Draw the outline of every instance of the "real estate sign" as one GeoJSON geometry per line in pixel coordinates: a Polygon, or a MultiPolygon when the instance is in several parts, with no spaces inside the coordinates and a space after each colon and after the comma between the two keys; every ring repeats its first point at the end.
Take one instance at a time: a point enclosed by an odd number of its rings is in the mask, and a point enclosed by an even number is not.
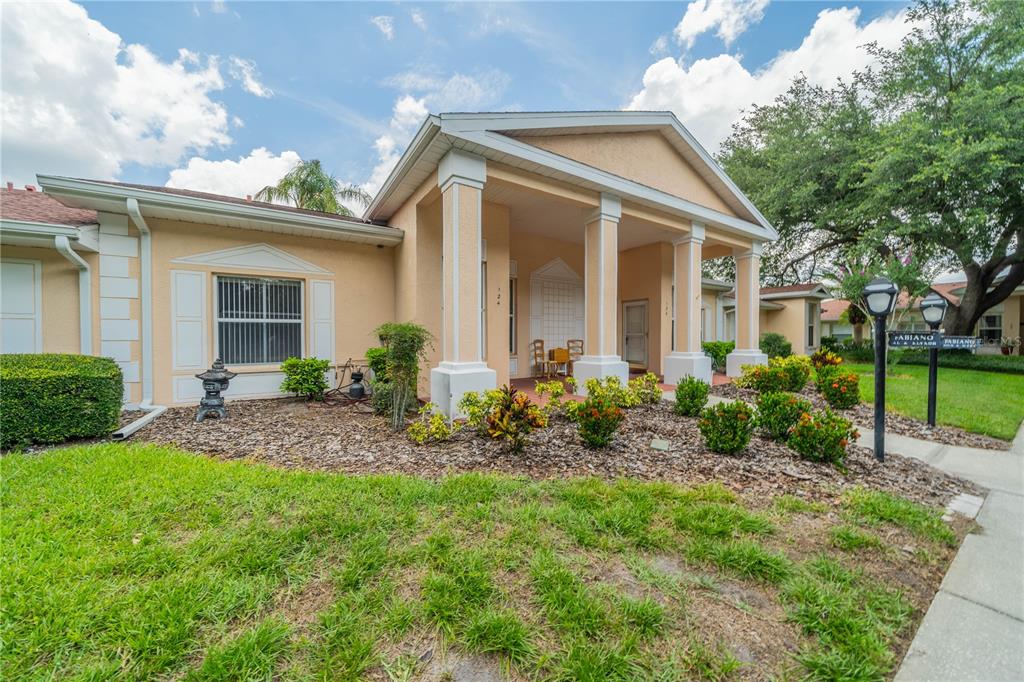
{"type": "Polygon", "coordinates": [[[890,347],[903,348],[974,349],[980,345],[981,338],[970,336],[946,336],[938,332],[890,332],[888,342],[890,347]]]}

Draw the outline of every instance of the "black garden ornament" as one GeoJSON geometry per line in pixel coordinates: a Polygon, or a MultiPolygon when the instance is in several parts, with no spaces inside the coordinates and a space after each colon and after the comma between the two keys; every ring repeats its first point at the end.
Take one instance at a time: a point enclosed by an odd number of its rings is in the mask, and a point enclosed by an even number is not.
{"type": "Polygon", "coordinates": [[[194,376],[201,380],[205,396],[201,399],[196,418],[196,422],[201,422],[208,416],[213,416],[222,419],[227,417],[224,398],[220,394],[228,389],[230,380],[235,377],[236,373],[226,370],[222,360],[217,357],[211,368],[194,376]]]}

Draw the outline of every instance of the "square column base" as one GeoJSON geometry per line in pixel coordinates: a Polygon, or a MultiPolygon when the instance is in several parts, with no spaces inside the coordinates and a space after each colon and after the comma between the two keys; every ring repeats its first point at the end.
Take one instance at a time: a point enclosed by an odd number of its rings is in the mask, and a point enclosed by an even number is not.
{"type": "Polygon", "coordinates": [[[471,391],[481,393],[496,388],[497,376],[495,370],[488,368],[484,362],[441,362],[438,367],[431,369],[430,382],[431,389],[430,396],[431,400],[443,414],[453,419],[463,417],[456,407],[464,394],[471,391]]]}
{"type": "Polygon", "coordinates": [[[727,355],[726,362],[727,375],[731,377],[741,376],[742,372],[741,369],[743,365],[768,365],[768,357],[758,349],[747,349],[745,350],[735,350],[727,355]]]}
{"type": "Polygon", "coordinates": [[[665,357],[663,366],[664,370],[664,384],[678,384],[681,379],[688,376],[694,377],[710,385],[712,381],[712,359],[701,352],[673,352],[665,357]]]}
{"type": "Polygon", "coordinates": [[[621,360],[620,356],[589,356],[585,355],[573,363],[573,374],[578,383],[577,394],[587,396],[585,381],[591,378],[603,379],[610,376],[618,376],[623,386],[628,383],[629,375],[629,364],[621,360]]]}

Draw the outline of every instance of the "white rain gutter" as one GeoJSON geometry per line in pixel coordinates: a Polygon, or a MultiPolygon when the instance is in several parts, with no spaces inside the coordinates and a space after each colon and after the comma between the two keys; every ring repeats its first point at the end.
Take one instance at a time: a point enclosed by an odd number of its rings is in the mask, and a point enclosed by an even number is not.
{"type": "Polygon", "coordinates": [[[60,235],[54,237],[54,245],[57,251],[79,269],[80,342],[80,354],[87,355],[92,355],[92,310],[91,306],[92,298],[91,275],[89,264],[71,249],[69,237],[60,235]]]}
{"type": "MultiPolygon", "coordinates": [[[[140,232],[141,310],[142,387],[142,398],[139,408],[149,411],[163,407],[153,404],[153,335],[152,312],[152,243],[151,231],[142,215],[137,198],[127,198],[126,203],[127,213],[140,232]]],[[[132,429],[128,435],[139,427],[131,428],[147,416],[141,419],[117,433],[121,433],[132,429]]]]}
{"type": "MultiPolygon", "coordinates": [[[[147,425],[167,410],[167,406],[157,405],[150,405],[146,414],[110,435],[113,440],[124,440],[143,427],[147,425]]],[[[139,406],[143,409],[148,409],[141,405],[139,406]]]]}

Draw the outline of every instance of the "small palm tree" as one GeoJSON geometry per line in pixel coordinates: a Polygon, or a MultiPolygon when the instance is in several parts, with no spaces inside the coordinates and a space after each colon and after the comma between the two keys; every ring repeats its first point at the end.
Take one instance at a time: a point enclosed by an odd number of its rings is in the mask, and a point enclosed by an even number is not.
{"type": "Polygon", "coordinates": [[[335,177],[324,171],[320,161],[314,160],[302,161],[278,181],[277,185],[268,185],[256,193],[255,200],[262,201],[288,203],[298,208],[351,216],[352,212],[340,202],[345,201],[353,201],[367,206],[372,197],[360,187],[353,184],[343,185],[335,177]]]}

